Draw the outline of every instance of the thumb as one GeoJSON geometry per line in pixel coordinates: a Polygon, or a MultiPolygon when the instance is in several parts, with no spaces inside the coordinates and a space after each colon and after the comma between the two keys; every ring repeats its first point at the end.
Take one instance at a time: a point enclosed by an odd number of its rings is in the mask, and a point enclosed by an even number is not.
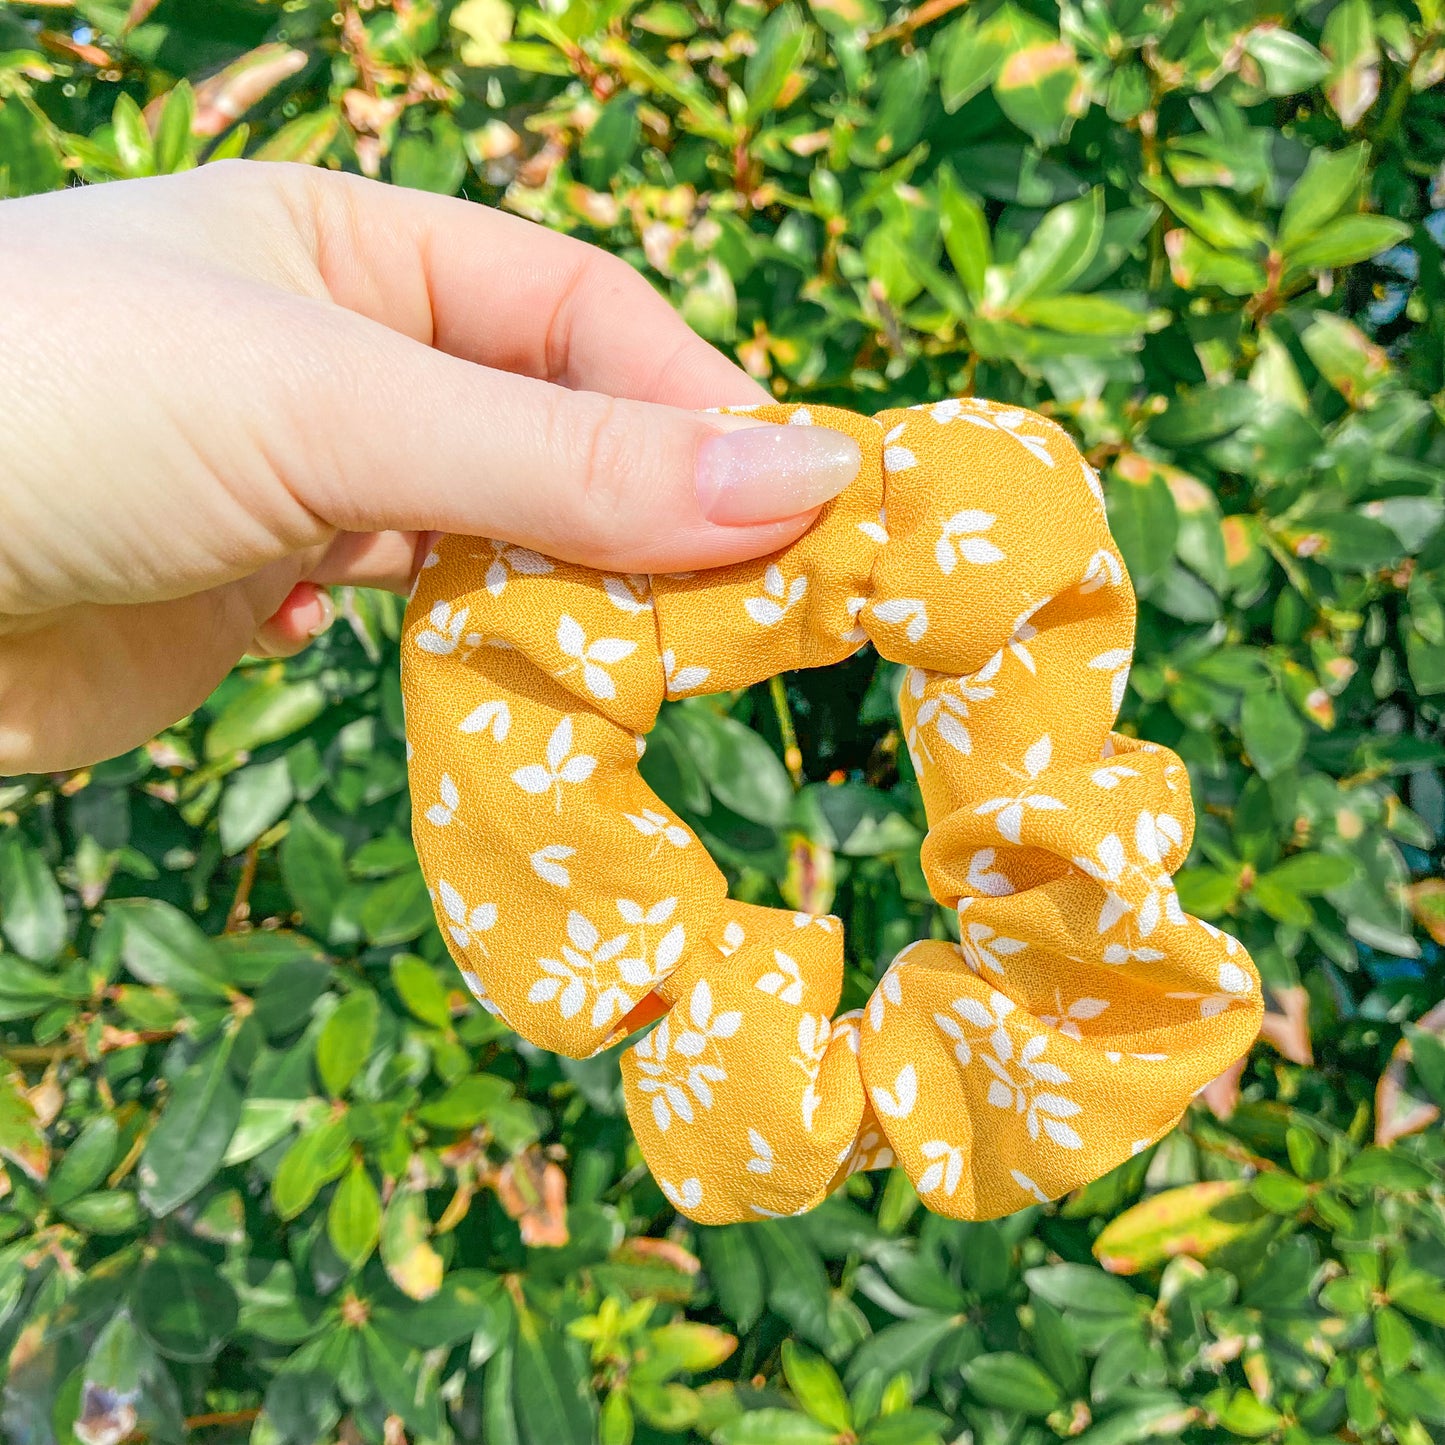
{"type": "Polygon", "coordinates": [[[801,535],[822,505],[854,480],[862,461],[856,441],[824,427],[784,426],[580,391],[482,366],[442,353],[349,312],[329,312],[336,333],[310,373],[311,383],[281,402],[293,408],[283,473],[293,496],[330,526],[353,532],[434,530],[497,537],[567,560],[626,572],[680,571],[726,564],[773,551],[801,535]]]}

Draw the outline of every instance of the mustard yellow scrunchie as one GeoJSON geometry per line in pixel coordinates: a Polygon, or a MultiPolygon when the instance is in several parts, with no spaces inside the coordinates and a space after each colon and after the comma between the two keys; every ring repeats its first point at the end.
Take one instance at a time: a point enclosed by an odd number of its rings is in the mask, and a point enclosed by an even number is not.
{"type": "Polygon", "coordinates": [[[1169,750],[1112,732],[1131,659],[1135,604],[1092,471],[1057,424],[1029,412],[968,398],[863,418],[831,407],[761,406],[759,421],[827,425],[860,441],[862,473],[798,542],[769,559],[686,576],[610,576],[501,543],[451,536],[428,558],[407,613],[402,651],[416,845],[450,949],[474,994],[526,1039],[567,1056],[583,1057],[656,1020],[622,1059],[627,1108],[643,1153],[671,1202],[694,1220],[713,1223],[803,1211],[856,1170],[901,1164],[930,1208],[958,1218],[989,1218],[1062,1194],[1106,1172],[1170,1129],[1195,1093],[1250,1047],[1262,1015],[1258,974],[1239,943],[1182,911],[1170,878],[1189,850],[1194,820],[1186,769],[1169,750]],[[921,858],[934,897],[958,911],[962,942],[918,941],[894,958],[864,1010],[834,1018],[844,969],[840,922],[738,903],[694,834],[643,783],[636,765],[663,698],[746,687],[787,669],[836,663],[868,643],[906,667],[901,716],[931,826],[921,858]]]}

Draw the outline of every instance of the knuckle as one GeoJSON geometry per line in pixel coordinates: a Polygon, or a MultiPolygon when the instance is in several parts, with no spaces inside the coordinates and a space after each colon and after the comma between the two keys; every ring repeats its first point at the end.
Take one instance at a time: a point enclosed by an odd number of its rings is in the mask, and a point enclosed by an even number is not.
{"type": "Polygon", "coordinates": [[[575,452],[581,484],[578,493],[581,512],[576,521],[589,545],[609,551],[625,537],[629,529],[628,504],[637,473],[636,449],[631,441],[625,406],[616,399],[601,394],[573,394],[571,398],[575,452]]]}
{"type": "Polygon", "coordinates": [[[572,458],[562,471],[573,501],[567,509],[568,544],[584,553],[589,564],[632,571],[649,570],[661,552],[665,552],[694,512],[694,457],[706,425],[644,403],[589,393],[570,393],[561,404],[568,406],[568,427],[555,434],[568,436],[572,458]]]}
{"type": "Polygon", "coordinates": [[[655,294],[645,279],[624,260],[600,249],[579,242],[570,267],[557,285],[553,307],[544,335],[541,371],[546,380],[566,383],[573,372],[573,352],[580,310],[598,308],[605,313],[619,311],[655,300],[655,294]]]}

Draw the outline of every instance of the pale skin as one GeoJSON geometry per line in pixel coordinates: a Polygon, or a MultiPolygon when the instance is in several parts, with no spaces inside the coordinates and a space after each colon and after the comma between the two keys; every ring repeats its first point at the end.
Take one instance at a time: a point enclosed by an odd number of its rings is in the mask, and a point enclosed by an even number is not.
{"type": "Polygon", "coordinates": [[[762,387],[692,332],[643,278],[605,253],[498,211],[302,167],[233,162],[156,180],[119,183],[0,203],[0,398],[0,775],[80,767],[136,746],[196,708],[243,654],[291,655],[331,620],[330,585],[359,584],[406,590],[435,532],[501,537],[570,560],[626,572],[682,571],[760,556],[794,540],[814,518],[821,485],[782,497],[771,514],[715,523],[698,499],[698,457],[711,437],[754,424],[702,410],[769,400],[762,387]]]}

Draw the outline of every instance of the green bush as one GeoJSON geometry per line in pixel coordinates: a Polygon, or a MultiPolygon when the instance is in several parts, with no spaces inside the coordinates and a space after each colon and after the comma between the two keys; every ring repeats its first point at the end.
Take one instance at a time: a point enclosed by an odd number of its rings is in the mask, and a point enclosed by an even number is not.
{"type": "MultiPolygon", "coordinates": [[[[584,0],[515,8],[502,0],[39,0],[0,7],[0,196],[180,168],[220,156],[292,158],[502,205],[625,255],[779,395],[872,409],[972,391],[1057,415],[1099,468],[1142,606],[1125,728],[1176,747],[1191,765],[1201,828],[1179,888],[1187,907],[1244,938],[1270,989],[1265,1042],[1159,1146],[1060,1204],[972,1226],[928,1216],[901,1175],[862,1176],[809,1218],[713,1230],[678,1219],[642,1166],[620,1112],[616,1060],[560,1061],[520,1043],[471,1003],[442,949],[410,842],[391,597],[343,595],[344,625],[293,664],[243,664],[205,707],[141,750],[76,774],[0,782],[0,1358],[8,1357],[0,1434],[17,1445],[117,1445],[118,1441],[571,1442],[1002,1442],[1445,1441],[1445,996],[1441,696],[1445,691],[1445,197],[1445,10],[1434,0],[927,3],[888,12],[876,1],[584,0]]],[[[924,819],[891,702],[895,671],[868,654],[829,672],[665,709],[647,771],[752,899],[840,913],[848,927],[850,1005],[902,944],[952,923],[926,895],[916,855],[924,819]]]]}

